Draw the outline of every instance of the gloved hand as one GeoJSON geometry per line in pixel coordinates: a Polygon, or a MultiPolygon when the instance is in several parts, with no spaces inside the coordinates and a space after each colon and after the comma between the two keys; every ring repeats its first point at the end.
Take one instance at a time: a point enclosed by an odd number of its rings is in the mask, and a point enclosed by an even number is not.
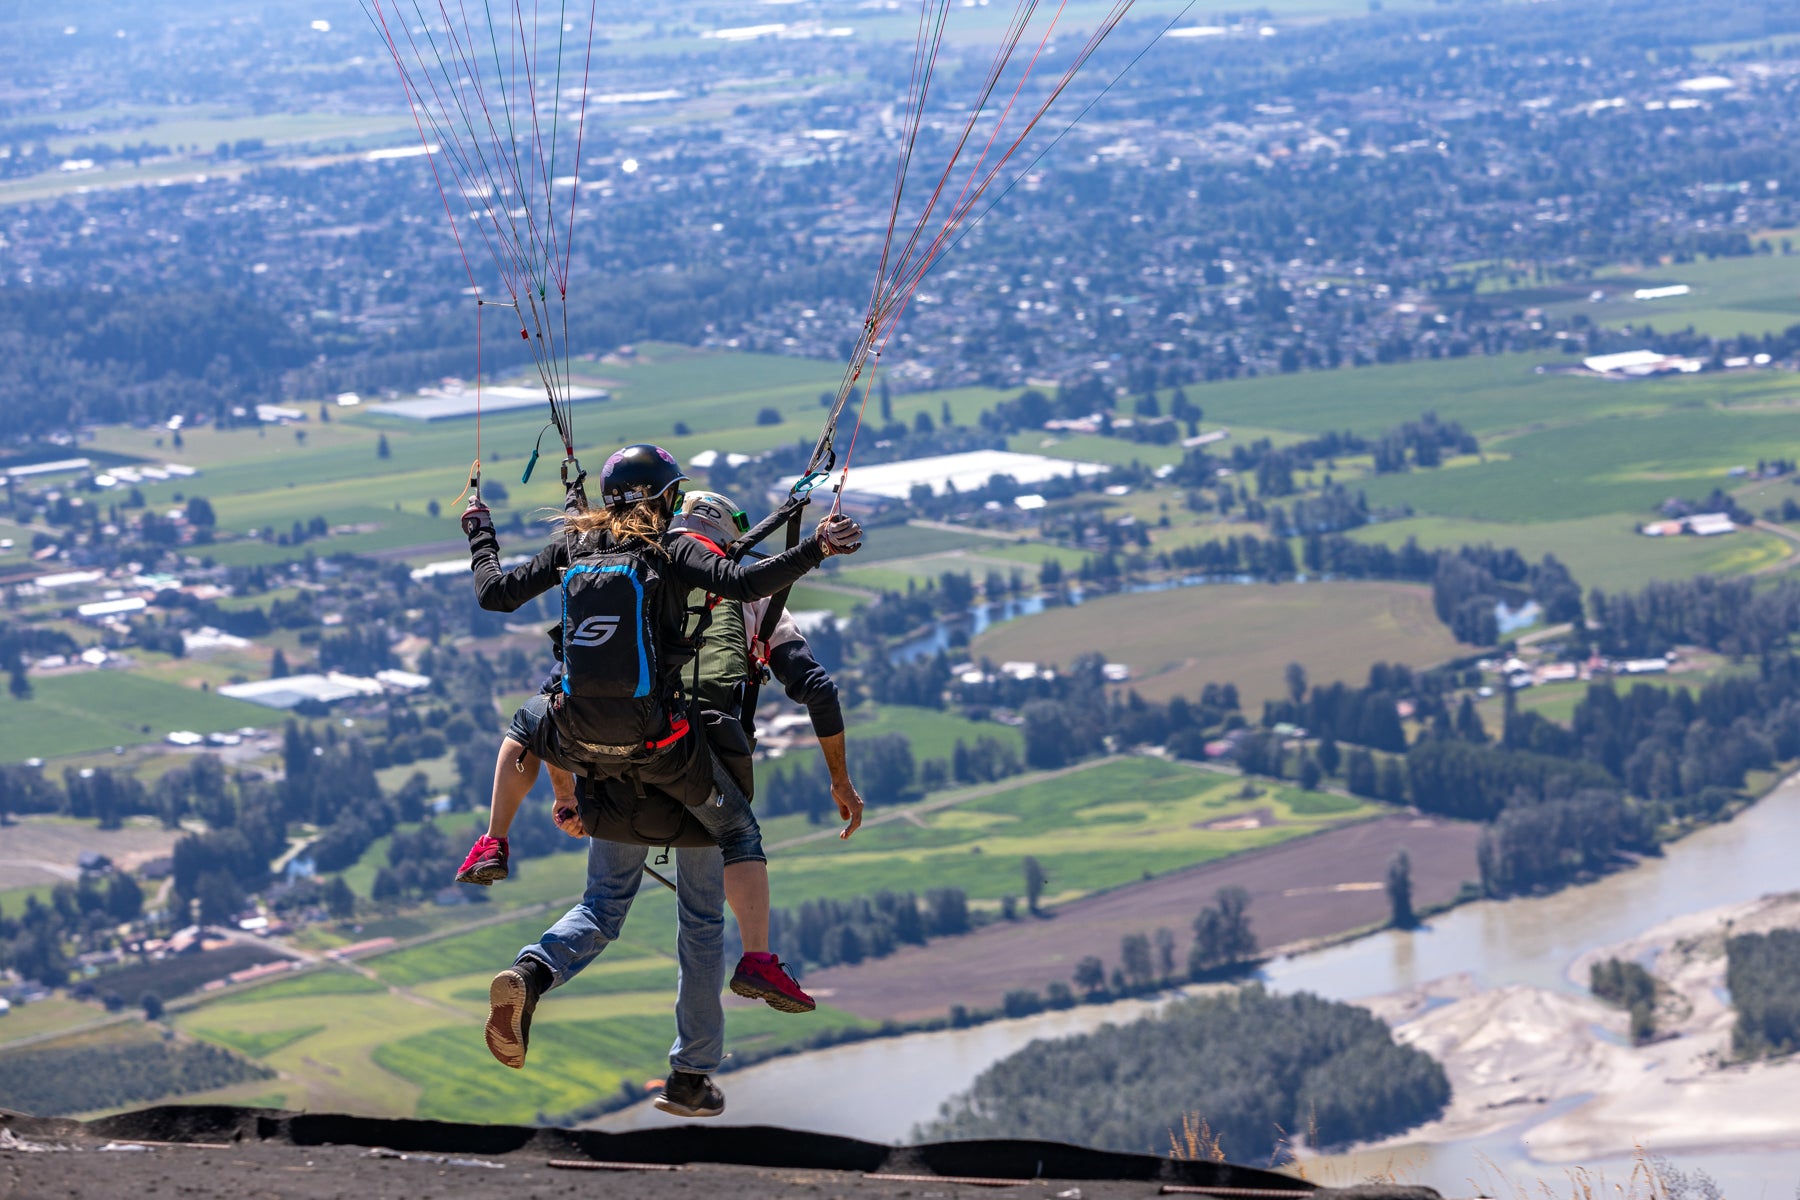
{"type": "Polygon", "coordinates": [[[489,508],[476,497],[471,497],[470,502],[461,517],[461,525],[466,537],[472,539],[479,533],[484,530],[490,533],[494,532],[494,525],[489,508]]]}
{"type": "Polygon", "coordinates": [[[827,557],[853,553],[861,547],[864,531],[857,521],[841,513],[822,518],[816,527],[814,535],[827,557]]]}
{"type": "Polygon", "coordinates": [[[587,511],[589,504],[584,485],[587,473],[582,469],[573,480],[565,483],[565,498],[563,512],[570,515],[587,511]]]}

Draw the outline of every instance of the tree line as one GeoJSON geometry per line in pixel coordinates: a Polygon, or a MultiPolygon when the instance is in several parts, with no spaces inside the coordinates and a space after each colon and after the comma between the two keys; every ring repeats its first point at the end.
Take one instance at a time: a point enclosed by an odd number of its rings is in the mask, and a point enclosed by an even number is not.
{"type": "Polygon", "coordinates": [[[931,938],[961,935],[975,928],[965,892],[958,887],[928,889],[921,897],[918,893],[882,890],[870,895],[842,899],[822,898],[808,900],[795,907],[775,909],[770,912],[770,939],[803,966],[823,968],[885,957],[908,945],[923,945],[931,938]]]}
{"type": "Polygon", "coordinates": [[[1207,1120],[1224,1152],[1237,1162],[1275,1159],[1296,1139],[1315,1129],[1318,1149],[1395,1134],[1440,1115],[1449,1099],[1450,1086],[1441,1066],[1421,1051],[1396,1044],[1388,1027],[1365,1010],[1306,994],[1275,996],[1253,986],[1228,995],[1177,1001],[1155,1017],[1066,1039],[1036,1042],[983,1071],[968,1092],[950,1101],[941,1116],[917,1131],[924,1138],[1041,1138],[1127,1152],[1166,1153],[1184,1114],[1197,1112],[1207,1120]]]}

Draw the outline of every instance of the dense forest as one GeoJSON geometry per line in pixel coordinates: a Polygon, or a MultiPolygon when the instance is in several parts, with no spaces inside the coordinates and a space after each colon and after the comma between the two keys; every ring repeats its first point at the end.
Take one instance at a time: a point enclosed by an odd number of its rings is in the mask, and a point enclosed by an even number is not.
{"type": "Polygon", "coordinates": [[[1742,1058],[1778,1057],[1800,1050],[1800,930],[1777,930],[1764,934],[1742,934],[1727,939],[1727,984],[1737,1016],[1732,1035],[1733,1053],[1742,1058]]]}
{"type": "Polygon", "coordinates": [[[1042,1138],[1129,1152],[1167,1153],[1185,1115],[1196,1113],[1207,1122],[1225,1156],[1237,1162],[1265,1161],[1315,1129],[1318,1147],[1329,1147],[1396,1134],[1439,1115],[1450,1098],[1450,1086],[1441,1067],[1421,1051],[1395,1044],[1388,1027],[1361,1008],[1306,995],[1276,996],[1254,986],[1228,995],[1177,1001],[1159,1016],[1066,1039],[1036,1042],[983,1071],[969,1092],[948,1103],[940,1117],[917,1131],[926,1138],[1042,1138]]]}

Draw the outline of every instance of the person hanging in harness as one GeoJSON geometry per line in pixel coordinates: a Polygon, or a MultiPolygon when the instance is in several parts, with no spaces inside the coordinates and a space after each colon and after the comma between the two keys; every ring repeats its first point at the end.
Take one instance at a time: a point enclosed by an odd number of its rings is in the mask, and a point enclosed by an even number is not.
{"type": "MultiPolygon", "coordinates": [[[[768,948],[769,885],[759,826],[738,783],[692,728],[699,716],[685,678],[710,612],[689,613],[689,590],[739,603],[758,600],[784,590],[826,557],[859,549],[863,530],[848,517],[829,515],[797,547],[747,567],[713,552],[695,539],[667,532],[685,476],[666,450],[633,444],[610,456],[601,474],[602,506],[597,512],[578,500],[561,517],[561,535],[519,568],[502,571],[491,517],[477,499],[463,516],[479,603],[486,610],[508,612],[559,586],[563,601],[561,690],[532,697],[515,713],[497,762],[491,810],[501,828],[507,828],[544,761],[616,796],[619,787],[641,801],[657,793],[678,801],[718,843],[724,858],[724,891],[742,932],[745,954],[737,973],[770,996],[798,1003],[803,994],[768,948]]],[[[500,849],[492,833],[472,848],[465,871],[500,849]]]]}
{"type": "MultiPolygon", "coordinates": [[[[806,707],[832,780],[832,798],[847,826],[839,835],[847,840],[861,824],[862,800],[850,782],[845,756],[844,723],[835,682],[816,659],[780,595],[737,606],[719,604],[714,596],[697,600],[712,608],[714,633],[702,648],[697,697],[713,751],[748,796],[755,794],[751,765],[755,738],[754,719],[761,686],[773,677],[792,701],[806,707]]],[[[748,517],[732,500],[716,492],[696,491],[685,495],[670,532],[691,537],[715,553],[728,556],[736,540],[749,530],[748,517]]]]}
{"type": "MultiPolygon", "coordinates": [[[[565,783],[551,767],[557,795],[553,819],[569,836],[590,837],[588,879],[583,898],[491,981],[486,1041],[492,1055],[505,1066],[523,1067],[532,1017],[541,995],[573,978],[618,937],[643,878],[649,841],[675,850],[679,924],[676,1040],[670,1052],[671,1072],[655,1107],[679,1117],[711,1117],[724,1111],[724,1094],[710,1078],[722,1059],[724,1014],[718,998],[723,982],[722,855],[693,819],[662,797],[634,805],[628,790],[613,783],[592,788],[581,776],[565,783]],[[628,834],[620,835],[621,812],[631,812],[628,834]]],[[[717,603],[700,666],[698,696],[710,728],[726,730],[712,745],[716,753],[733,754],[732,742],[742,748],[742,763],[727,766],[751,792],[749,723],[760,673],[754,669],[745,621],[755,630],[759,619],[778,629],[769,662],[791,698],[808,708],[831,774],[832,795],[848,824],[840,836],[847,839],[860,825],[863,803],[849,775],[844,754],[844,724],[835,683],[815,659],[793,620],[768,620],[769,600],[749,605],[717,603]]],[[[689,493],[669,532],[689,535],[723,554],[747,523],[735,505],[715,493],[689,493]]],[[[730,982],[734,993],[762,999],[783,1012],[812,1008],[811,997],[770,995],[755,978],[739,970],[730,982]]]]}

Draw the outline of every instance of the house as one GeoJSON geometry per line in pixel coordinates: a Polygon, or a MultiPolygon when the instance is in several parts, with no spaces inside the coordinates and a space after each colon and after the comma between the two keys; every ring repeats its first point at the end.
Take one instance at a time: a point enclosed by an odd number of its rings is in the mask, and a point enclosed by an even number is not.
{"type": "Polygon", "coordinates": [[[1728,514],[1722,513],[1694,514],[1686,519],[1687,531],[1696,536],[1706,537],[1733,533],[1737,528],[1728,514]]]}
{"type": "Polygon", "coordinates": [[[115,867],[109,857],[96,851],[83,851],[78,856],[77,865],[82,873],[101,874],[112,871],[115,867]]]}

